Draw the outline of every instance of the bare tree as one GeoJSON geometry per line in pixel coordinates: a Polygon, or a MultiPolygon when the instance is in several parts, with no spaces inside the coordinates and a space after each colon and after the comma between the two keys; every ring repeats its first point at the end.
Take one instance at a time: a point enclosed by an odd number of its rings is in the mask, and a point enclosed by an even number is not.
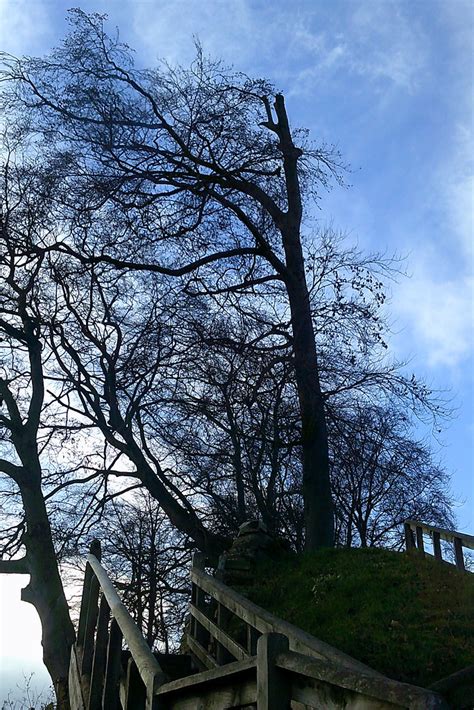
{"type": "Polygon", "coordinates": [[[3,171],[2,192],[2,211],[0,223],[0,269],[3,277],[0,291],[0,331],[1,335],[0,364],[0,426],[3,436],[0,463],[0,476],[7,484],[1,487],[7,494],[8,508],[5,512],[7,525],[2,534],[0,573],[30,574],[30,581],[22,591],[22,599],[35,607],[41,620],[42,632],[43,658],[54,685],[59,709],[68,708],[68,673],[70,649],[75,637],[58,569],[43,485],[44,465],[52,434],[44,425],[45,407],[44,339],[42,333],[42,296],[36,284],[44,257],[32,254],[32,246],[38,233],[48,229],[48,204],[33,197],[35,176],[33,169],[29,172],[18,170],[8,162],[3,171]],[[20,504],[20,515],[14,515],[14,504],[17,500],[20,504]]]}
{"type": "Polygon", "coordinates": [[[228,540],[207,527],[200,516],[192,483],[183,487],[179,469],[179,460],[172,460],[153,438],[147,415],[147,410],[159,408],[161,401],[170,401],[170,393],[180,372],[180,360],[186,355],[174,345],[176,339],[171,323],[176,307],[169,299],[165,286],[151,278],[145,291],[143,281],[115,271],[97,266],[91,269],[79,268],[60,256],[52,266],[53,278],[61,294],[61,307],[50,321],[50,343],[57,366],[58,379],[62,379],[64,385],[54,398],[66,411],[72,410],[98,432],[105,443],[101,474],[104,479],[134,479],[144,486],[159,503],[177,529],[194,540],[198,547],[215,557],[228,545],[228,540]]]}
{"type": "Polygon", "coordinates": [[[399,548],[403,546],[403,522],[409,518],[419,519],[440,527],[453,528],[452,498],[449,492],[449,476],[436,462],[427,444],[413,438],[411,420],[393,403],[388,403],[385,407],[354,403],[351,414],[345,421],[335,420],[333,467],[332,474],[333,488],[337,514],[337,532],[340,543],[349,546],[379,546],[399,548]]]}
{"type": "Polygon", "coordinates": [[[129,49],[104,33],[102,17],[75,10],[72,14],[73,32],[49,58],[20,60],[5,57],[5,76],[13,83],[6,102],[26,108],[33,127],[62,152],[62,165],[70,168],[66,194],[67,210],[75,212],[79,229],[99,210],[107,215],[109,228],[94,240],[77,238],[74,247],[62,241],[58,248],[75,253],[84,263],[110,263],[118,269],[143,270],[184,278],[208,292],[229,291],[247,293],[275,280],[283,286],[290,312],[294,371],[300,410],[307,548],[333,545],[334,535],[333,511],[330,487],[326,419],[305,266],[302,225],[304,202],[339,176],[340,158],[330,147],[312,147],[301,132],[291,131],[283,97],[269,83],[233,73],[219,63],[205,60],[199,50],[191,69],[134,70],[129,49]],[[213,265],[218,265],[220,277],[216,286],[213,265]]]}
{"type": "Polygon", "coordinates": [[[187,612],[189,597],[189,580],[188,569],[192,543],[175,530],[155,500],[147,492],[141,491],[128,499],[116,501],[109,507],[95,531],[101,537],[104,562],[115,585],[151,648],[167,653],[178,644],[181,638],[184,617],[187,612]]]}

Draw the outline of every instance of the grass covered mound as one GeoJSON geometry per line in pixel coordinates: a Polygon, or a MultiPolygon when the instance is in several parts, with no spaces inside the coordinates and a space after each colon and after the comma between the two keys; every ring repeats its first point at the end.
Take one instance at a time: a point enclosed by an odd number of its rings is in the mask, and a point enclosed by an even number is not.
{"type": "Polygon", "coordinates": [[[257,604],[394,679],[425,687],[454,672],[474,663],[474,575],[460,573],[455,568],[416,556],[372,548],[324,550],[296,557],[288,555],[271,564],[263,563],[257,568],[254,586],[244,588],[246,595],[257,604]]]}

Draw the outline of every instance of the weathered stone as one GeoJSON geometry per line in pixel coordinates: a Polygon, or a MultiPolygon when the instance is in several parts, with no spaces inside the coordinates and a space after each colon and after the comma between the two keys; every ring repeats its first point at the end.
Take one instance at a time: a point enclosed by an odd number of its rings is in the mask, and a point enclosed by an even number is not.
{"type": "Polygon", "coordinates": [[[265,524],[258,520],[250,520],[240,526],[238,534],[231,547],[220,559],[217,577],[227,584],[241,586],[251,584],[256,565],[262,561],[274,559],[285,549],[285,545],[271,536],[265,524]]]}
{"type": "Polygon", "coordinates": [[[251,520],[244,523],[239,527],[238,536],[239,537],[257,532],[263,532],[268,534],[268,529],[266,525],[262,521],[258,520],[251,520]]]}

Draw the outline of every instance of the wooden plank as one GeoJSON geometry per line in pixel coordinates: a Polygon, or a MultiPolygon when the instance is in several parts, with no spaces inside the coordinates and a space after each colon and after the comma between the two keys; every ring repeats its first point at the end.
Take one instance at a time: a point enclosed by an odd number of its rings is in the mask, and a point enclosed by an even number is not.
{"type": "Polygon", "coordinates": [[[69,697],[71,710],[86,710],[85,700],[84,700],[79,668],[81,668],[77,657],[76,646],[75,644],[71,647],[71,652],[68,677],[69,697]]]}
{"type": "Polygon", "coordinates": [[[89,563],[87,561],[85,570],[82,595],[78,626],[77,641],[78,646],[82,647],[84,643],[84,639],[87,617],[87,613],[89,604],[90,586],[92,579],[94,576],[92,569],[89,563]]]}
{"type": "MultiPolygon", "coordinates": [[[[78,627],[77,642],[78,646],[82,647],[84,643],[84,637],[87,618],[87,612],[89,604],[89,598],[90,584],[93,577],[93,573],[90,563],[86,562],[83,587],[83,591],[81,599],[81,603],[78,627]]],[[[95,538],[90,545],[89,553],[93,555],[99,562],[101,558],[101,549],[100,542],[95,538]]]]}
{"type": "Polygon", "coordinates": [[[412,530],[410,524],[406,523],[404,524],[405,540],[406,550],[409,552],[413,550],[415,548],[415,544],[412,530]]]}
{"type": "Polygon", "coordinates": [[[342,689],[327,682],[295,676],[291,688],[291,697],[292,701],[291,708],[297,703],[297,707],[306,710],[313,708],[328,710],[341,710],[341,708],[351,708],[355,710],[393,710],[402,708],[399,704],[394,704],[387,701],[375,699],[348,689],[342,689]]]}
{"type": "Polygon", "coordinates": [[[262,633],[274,632],[281,633],[289,638],[290,649],[313,657],[335,661],[349,668],[377,677],[384,677],[380,673],[324,642],[314,637],[288,622],[280,619],[252,602],[201,570],[191,569],[191,580],[225,606],[234,614],[262,633]]]}
{"type": "Polygon", "coordinates": [[[243,660],[249,656],[246,650],[237,642],[192,604],[189,607],[190,612],[209,633],[234,656],[235,660],[243,660]]]}
{"type": "Polygon", "coordinates": [[[95,648],[91,676],[88,710],[100,710],[102,703],[102,694],[104,682],[106,660],[107,656],[108,634],[108,627],[110,615],[110,609],[108,604],[106,598],[102,595],[99,611],[95,648]]]}
{"type": "Polygon", "coordinates": [[[206,562],[207,562],[207,558],[205,554],[199,551],[195,551],[192,555],[191,561],[192,567],[204,571],[206,562]]]}
{"type": "Polygon", "coordinates": [[[105,710],[117,710],[119,707],[119,692],[121,667],[122,633],[120,628],[116,620],[112,619],[110,627],[109,639],[107,651],[107,656],[105,678],[103,694],[103,703],[102,705],[105,710]]]}
{"type": "Polygon", "coordinates": [[[453,543],[456,536],[461,539],[463,547],[474,549],[474,536],[457,531],[445,529],[425,524],[419,521],[412,520],[408,520],[404,522],[410,525],[411,529],[415,530],[417,526],[422,527],[424,531],[428,534],[435,532],[439,533],[442,540],[453,543]]]}
{"type": "Polygon", "coordinates": [[[291,698],[289,679],[274,663],[277,655],[288,651],[289,645],[288,638],[282,634],[271,633],[260,636],[257,647],[257,710],[289,710],[291,698]]]}
{"type": "Polygon", "coordinates": [[[187,643],[191,651],[192,655],[196,657],[203,667],[209,669],[214,668],[218,666],[217,660],[212,657],[192,636],[188,634],[186,638],[187,639],[187,643]]]}
{"type": "Polygon", "coordinates": [[[196,690],[204,690],[209,687],[211,687],[217,682],[224,682],[237,683],[242,676],[249,675],[255,677],[256,665],[257,661],[256,658],[249,658],[243,661],[238,661],[208,670],[169,682],[161,686],[157,693],[157,697],[165,697],[170,694],[176,692],[189,688],[196,690]]]}
{"type": "MultiPolygon", "coordinates": [[[[218,603],[217,608],[217,626],[224,631],[226,631],[232,615],[230,611],[222,604],[218,603]]],[[[216,658],[219,665],[223,665],[232,662],[236,658],[227,649],[224,645],[218,642],[216,652],[216,658]]],[[[256,655],[256,649],[255,652],[249,655],[256,655]]]]}
{"type": "MultiPolygon", "coordinates": [[[[275,663],[278,667],[294,675],[328,683],[337,688],[350,690],[362,696],[366,696],[373,699],[386,701],[400,707],[426,708],[444,710],[448,710],[449,706],[438,694],[428,690],[396,681],[388,678],[368,676],[359,672],[355,672],[336,663],[321,660],[290,651],[276,655],[275,663]]],[[[309,684],[305,680],[305,685],[309,684]]]]}
{"type": "MultiPolygon", "coordinates": [[[[191,627],[193,636],[196,640],[203,648],[208,649],[210,641],[210,634],[206,627],[200,623],[195,615],[191,625],[191,627]]],[[[192,595],[191,604],[194,608],[204,610],[206,609],[206,605],[204,601],[204,591],[197,585],[193,585],[192,590],[192,595]]]]}
{"type": "Polygon", "coordinates": [[[253,626],[247,624],[247,651],[250,656],[256,655],[257,651],[257,642],[261,635],[253,626]]]}
{"type": "Polygon", "coordinates": [[[424,547],[423,534],[423,530],[422,526],[417,526],[416,529],[416,539],[417,551],[418,551],[420,555],[424,556],[424,547]]]}
{"type": "Polygon", "coordinates": [[[454,537],[454,546],[456,566],[460,571],[466,571],[465,568],[463,552],[462,547],[463,547],[461,538],[454,537]]]}
{"type": "Polygon", "coordinates": [[[125,686],[125,696],[124,701],[122,704],[124,710],[137,710],[145,707],[146,703],[146,690],[135,663],[132,657],[128,658],[127,670],[127,674],[125,686]]]}
{"type": "Polygon", "coordinates": [[[177,697],[169,696],[164,699],[167,704],[163,706],[165,710],[221,710],[225,709],[244,710],[250,710],[255,707],[256,699],[256,683],[255,679],[247,679],[239,681],[238,685],[232,684],[227,686],[217,685],[211,689],[194,692],[190,689],[184,694],[175,695],[177,697]]]}

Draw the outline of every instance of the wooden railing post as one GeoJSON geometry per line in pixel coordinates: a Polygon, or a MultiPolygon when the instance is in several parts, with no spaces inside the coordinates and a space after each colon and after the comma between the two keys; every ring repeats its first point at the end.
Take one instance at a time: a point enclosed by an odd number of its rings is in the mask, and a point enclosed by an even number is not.
{"type": "Polygon", "coordinates": [[[289,683],[280,670],[276,666],[275,661],[276,655],[289,651],[289,641],[286,636],[276,633],[269,633],[261,635],[257,644],[257,710],[289,710],[291,699],[291,691],[289,683]]]}
{"type": "Polygon", "coordinates": [[[247,650],[250,656],[255,656],[257,652],[257,646],[258,640],[261,634],[255,627],[250,624],[247,624],[247,650]]]}
{"type": "Polygon", "coordinates": [[[108,627],[110,616],[110,608],[104,595],[102,595],[98,618],[95,648],[92,666],[88,710],[100,710],[102,706],[102,695],[104,683],[108,638],[108,627]]]}
{"type": "MultiPolygon", "coordinates": [[[[228,624],[231,614],[228,609],[219,602],[217,604],[217,617],[216,621],[219,628],[225,631],[228,629],[228,624]]],[[[216,660],[219,665],[223,665],[234,660],[232,656],[222,643],[217,642],[216,649],[216,660]]]]}
{"type": "Polygon", "coordinates": [[[133,658],[128,659],[126,686],[125,710],[135,710],[138,708],[145,708],[146,704],[147,694],[145,686],[140,676],[133,658]]]}
{"type": "Polygon", "coordinates": [[[454,546],[455,556],[456,567],[461,571],[465,571],[465,566],[464,561],[462,541],[460,537],[454,537],[453,542],[454,546]]]}
{"type": "MultiPolygon", "coordinates": [[[[89,563],[87,561],[85,571],[82,596],[81,601],[80,613],[78,626],[77,643],[78,647],[83,647],[89,606],[89,602],[91,583],[94,576],[92,569],[89,563]]],[[[94,539],[90,546],[90,554],[93,554],[100,562],[101,558],[101,551],[100,540],[94,539]]]]}
{"type": "MultiPolygon", "coordinates": [[[[192,617],[192,635],[195,639],[206,651],[208,648],[210,638],[210,634],[198,620],[192,617]]],[[[197,585],[193,583],[192,586],[192,601],[196,608],[205,613],[206,611],[206,607],[204,603],[204,591],[197,585]]]]}
{"type": "Polygon", "coordinates": [[[84,636],[83,652],[81,668],[81,674],[89,676],[91,674],[94,651],[94,637],[98,611],[98,604],[100,585],[94,574],[91,580],[84,636]]]}
{"type": "Polygon", "coordinates": [[[413,537],[413,532],[409,523],[405,522],[404,525],[405,539],[405,543],[407,552],[414,550],[415,546],[414,535],[413,537]]]}
{"type": "Polygon", "coordinates": [[[474,536],[466,533],[462,533],[458,531],[441,528],[411,519],[405,521],[404,525],[406,546],[408,551],[413,548],[414,542],[411,530],[415,529],[416,533],[416,542],[419,553],[424,556],[423,534],[430,535],[432,540],[434,557],[439,561],[443,561],[441,545],[441,540],[454,544],[455,560],[455,565],[461,572],[466,572],[463,548],[474,550],[474,536]]]}
{"type": "Polygon", "coordinates": [[[432,535],[433,547],[434,555],[437,560],[442,561],[442,556],[440,540],[440,533],[435,531],[434,531],[432,535]]]}
{"type": "Polygon", "coordinates": [[[417,549],[420,555],[424,557],[424,548],[423,533],[423,529],[422,527],[417,525],[416,528],[416,537],[417,549]]]}
{"type": "Polygon", "coordinates": [[[110,710],[116,710],[119,706],[119,690],[122,644],[122,633],[116,620],[112,617],[108,645],[104,688],[103,695],[103,708],[110,710]]]}

